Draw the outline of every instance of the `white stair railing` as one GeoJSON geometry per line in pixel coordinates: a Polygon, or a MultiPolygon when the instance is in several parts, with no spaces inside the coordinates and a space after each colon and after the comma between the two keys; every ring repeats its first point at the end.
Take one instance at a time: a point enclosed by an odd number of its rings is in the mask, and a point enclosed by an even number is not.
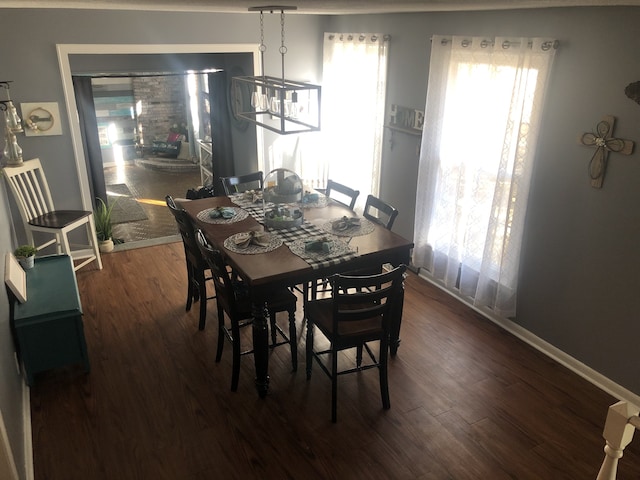
{"type": "Polygon", "coordinates": [[[621,401],[610,406],[608,412],[603,433],[606,443],[604,449],[605,457],[596,480],[616,480],[618,461],[623,455],[624,448],[632,441],[635,430],[640,428],[639,408],[624,401],[621,401]]]}

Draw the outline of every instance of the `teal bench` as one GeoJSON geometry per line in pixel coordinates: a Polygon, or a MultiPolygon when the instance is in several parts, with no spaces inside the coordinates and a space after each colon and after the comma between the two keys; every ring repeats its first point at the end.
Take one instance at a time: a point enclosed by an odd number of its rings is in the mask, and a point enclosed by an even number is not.
{"type": "Polygon", "coordinates": [[[86,373],[90,370],[82,319],[82,311],[75,274],[71,258],[66,254],[36,258],[34,268],[26,271],[26,302],[21,303],[11,294],[10,323],[17,352],[25,370],[26,382],[30,387],[33,383],[33,377],[35,373],[77,363],[82,364],[86,373]]]}

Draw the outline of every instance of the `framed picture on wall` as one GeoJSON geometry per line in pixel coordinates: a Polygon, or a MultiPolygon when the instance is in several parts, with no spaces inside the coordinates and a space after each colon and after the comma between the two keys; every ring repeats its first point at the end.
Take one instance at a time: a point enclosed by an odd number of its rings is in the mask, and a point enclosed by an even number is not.
{"type": "Polygon", "coordinates": [[[22,117],[25,128],[25,136],[42,136],[61,135],[62,131],[59,110],[57,102],[39,102],[37,103],[21,103],[22,117]]]}

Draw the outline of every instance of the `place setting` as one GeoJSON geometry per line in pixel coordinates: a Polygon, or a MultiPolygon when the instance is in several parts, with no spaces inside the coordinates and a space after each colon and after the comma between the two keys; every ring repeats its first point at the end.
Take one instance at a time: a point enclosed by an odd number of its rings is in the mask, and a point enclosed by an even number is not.
{"type": "Polygon", "coordinates": [[[323,230],[334,235],[341,236],[350,237],[366,235],[372,233],[376,226],[370,221],[364,218],[343,216],[325,223],[321,226],[323,230]]]}
{"type": "Polygon", "coordinates": [[[329,200],[327,196],[318,192],[313,191],[305,190],[299,203],[302,208],[323,208],[327,206],[329,200]]]}
{"type": "Polygon", "coordinates": [[[210,208],[200,211],[197,215],[198,219],[203,222],[213,224],[228,224],[241,221],[247,218],[249,214],[246,210],[236,207],[226,207],[218,207],[210,208]]]}
{"type": "Polygon", "coordinates": [[[232,202],[240,206],[253,206],[258,204],[262,204],[263,198],[263,192],[260,190],[248,190],[241,193],[237,193],[229,195],[232,202]]]}
{"type": "Polygon", "coordinates": [[[357,256],[356,252],[344,241],[332,235],[320,235],[311,237],[297,239],[287,244],[291,252],[302,258],[314,268],[318,268],[329,264],[336,264],[357,256]]]}
{"type": "Polygon", "coordinates": [[[283,243],[283,239],[274,234],[267,232],[250,230],[250,231],[237,233],[225,239],[223,244],[225,248],[235,253],[246,254],[260,254],[270,252],[280,247],[283,243]]]}

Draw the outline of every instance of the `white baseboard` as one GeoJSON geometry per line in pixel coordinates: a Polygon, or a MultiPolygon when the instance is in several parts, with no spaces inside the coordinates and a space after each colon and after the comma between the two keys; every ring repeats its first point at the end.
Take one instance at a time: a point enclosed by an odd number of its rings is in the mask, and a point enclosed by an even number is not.
{"type": "Polygon", "coordinates": [[[451,291],[444,286],[425,274],[420,269],[418,276],[439,288],[471,308],[502,328],[570,370],[619,400],[625,401],[634,405],[640,405],[640,396],[625,388],[561,350],[514,322],[510,320],[493,315],[492,312],[475,307],[469,300],[451,291]]]}

